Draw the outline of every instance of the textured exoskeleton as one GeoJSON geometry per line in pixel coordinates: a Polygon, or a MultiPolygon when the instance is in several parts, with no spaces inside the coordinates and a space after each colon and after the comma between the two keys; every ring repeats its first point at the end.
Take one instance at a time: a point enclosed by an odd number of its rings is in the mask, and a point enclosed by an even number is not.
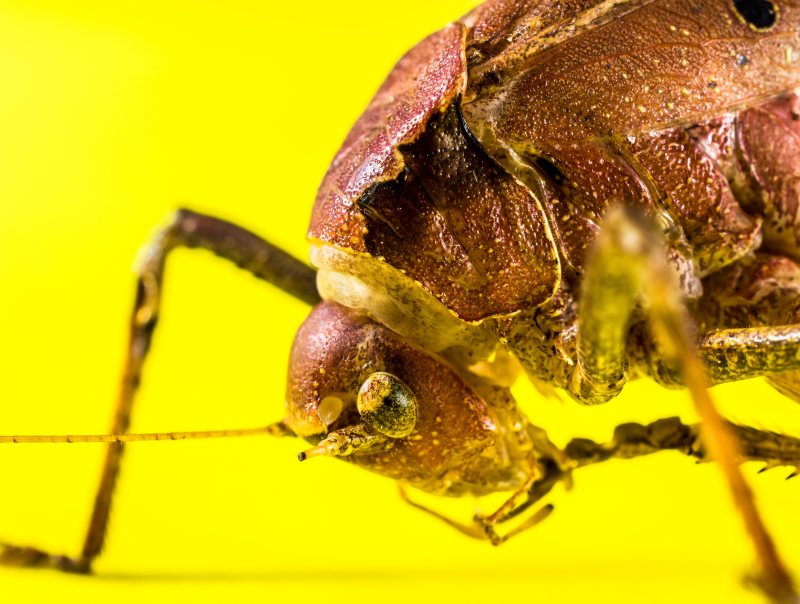
{"type": "MultiPolygon", "coordinates": [[[[798,329],[793,326],[798,302],[800,159],[800,6],[796,1],[756,2],[661,0],[654,2],[551,2],[491,1],[421,43],[401,59],[343,145],[320,188],[311,223],[312,259],[325,305],[344,305],[362,321],[375,321],[459,372],[474,389],[476,382],[507,386],[511,353],[531,379],[564,389],[582,403],[604,402],[618,393],[632,369],[672,386],[682,380],[677,367],[670,365],[639,311],[618,288],[595,294],[583,280],[588,255],[612,207],[636,208],[661,228],[668,260],[678,275],[680,290],[700,331],[697,342],[713,383],[782,371],[771,379],[787,394],[799,390],[797,351],[798,329]],[[607,324],[619,324],[609,345],[607,324]],[[582,298],[598,295],[593,304],[579,305],[582,298]]],[[[322,333],[344,333],[318,310],[296,340],[288,390],[289,426],[301,436],[323,435],[346,420],[317,412],[322,401],[341,389],[354,401],[357,384],[329,386],[314,373],[351,363],[346,349],[310,362],[307,356],[322,333]]]]}
{"type": "MultiPolygon", "coordinates": [[[[765,374],[781,392],[800,400],[800,0],[491,0],[423,41],[401,59],[345,141],[320,187],[309,230],[315,273],[252,234],[214,218],[183,210],[159,236],[142,262],[127,363],[112,433],[127,432],[133,399],[157,318],[165,257],[174,246],[205,247],[316,306],[295,339],[287,383],[286,419],[270,428],[270,433],[298,435],[313,444],[300,458],[333,454],[419,489],[442,495],[482,495],[500,490],[514,493],[495,513],[464,525],[437,515],[464,533],[498,543],[543,519],[552,508],[545,506],[500,536],[494,527],[526,510],[577,467],[615,457],[626,458],[672,448],[699,458],[717,457],[733,487],[761,559],[766,590],[773,598],[787,600],[794,593],[733,464],[750,458],[774,465],[800,466],[799,439],[722,422],[712,412],[694,351],[705,364],[711,384],[765,374]],[[605,402],[617,395],[630,375],[645,374],[668,386],[688,385],[697,401],[707,434],[674,418],[619,427],[607,445],[576,438],[561,451],[519,411],[509,389],[520,370],[540,385],[561,388],[584,405],[605,402]]],[[[122,447],[111,446],[87,539],[79,559],[56,557],[28,548],[6,547],[6,560],[85,571],[101,548],[122,447]]]]}

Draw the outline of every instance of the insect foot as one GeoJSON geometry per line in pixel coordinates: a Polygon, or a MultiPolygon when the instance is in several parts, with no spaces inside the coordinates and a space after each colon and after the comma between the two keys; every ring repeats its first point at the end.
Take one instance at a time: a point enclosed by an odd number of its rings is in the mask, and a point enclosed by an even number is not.
{"type": "Polygon", "coordinates": [[[78,559],[57,555],[53,555],[31,547],[16,546],[7,544],[0,544],[0,565],[16,567],[51,569],[80,574],[87,574],[91,572],[90,563],[85,559],[78,559]]]}

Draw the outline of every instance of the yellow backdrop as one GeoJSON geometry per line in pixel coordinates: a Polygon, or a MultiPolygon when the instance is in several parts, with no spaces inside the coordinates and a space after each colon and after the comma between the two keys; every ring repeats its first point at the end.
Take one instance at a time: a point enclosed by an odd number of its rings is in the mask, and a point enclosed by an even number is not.
{"type": "MultiPolygon", "coordinates": [[[[258,2],[131,2],[3,0],[0,14],[0,433],[97,432],[108,426],[122,354],[133,283],[131,267],[137,251],[172,208],[184,204],[231,219],[305,258],[304,232],[316,187],[339,144],[393,63],[414,42],[475,5],[473,0],[258,2]]],[[[759,602],[739,585],[753,558],[717,469],[672,454],[600,466],[577,473],[573,492],[554,491],[555,512],[543,525],[497,549],[472,541],[398,501],[393,483],[334,460],[296,461],[301,441],[261,439],[131,445],[116,499],[107,547],[90,578],[21,570],[0,570],[2,599],[137,602],[180,599],[289,601],[445,598],[568,602],[759,602]]],[[[295,330],[308,311],[298,302],[205,253],[180,250],[171,262],[163,316],[133,426],[140,431],[256,426],[281,418],[287,353],[295,330]]],[[[0,539],[75,553],[80,545],[102,453],[101,445],[0,446],[0,539]]],[[[607,438],[617,422],[692,413],[684,394],[633,383],[619,400],[596,410],[543,399],[523,384],[516,392],[531,414],[561,445],[573,434],[607,438]]],[[[785,469],[755,477],[756,466],[745,468],[782,552],[800,572],[800,482],[784,483],[785,469]]],[[[715,390],[717,398],[730,417],[800,434],[800,409],[758,381],[715,390]]]]}

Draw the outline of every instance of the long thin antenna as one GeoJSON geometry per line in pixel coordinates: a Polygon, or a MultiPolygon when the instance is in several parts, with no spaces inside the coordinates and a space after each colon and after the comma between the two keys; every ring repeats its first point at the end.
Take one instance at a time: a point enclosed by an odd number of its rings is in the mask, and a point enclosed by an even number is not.
{"type": "Polygon", "coordinates": [[[227,438],[232,437],[266,435],[276,435],[276,429],[274,425],[262,427],[243,429],[196,431],[125,434],[81,435],[0,435],[0,444],[67,443],[123,443],[145,441],[172,441],[192,439],[227,438]]]}

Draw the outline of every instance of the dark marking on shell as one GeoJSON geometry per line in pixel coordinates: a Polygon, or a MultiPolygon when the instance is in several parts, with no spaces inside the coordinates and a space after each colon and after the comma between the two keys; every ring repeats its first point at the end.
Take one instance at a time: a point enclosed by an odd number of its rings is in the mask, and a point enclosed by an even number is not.
{"type": "Polygon", "coordinates": [[[777,20],[777,12],[773,3],[769,0],[733,0],[734,7],[740,16],[750,25],[758,30],[766,30],[774,26],[777,20]]]}
{"type": "Polygon", "coordinates": [[[546,158],[541,156],[536,156],[533,160],[534,165],[549,179],[556,184],[562,184],[565,179],[564,175],[554,163],[546,158]]]}

